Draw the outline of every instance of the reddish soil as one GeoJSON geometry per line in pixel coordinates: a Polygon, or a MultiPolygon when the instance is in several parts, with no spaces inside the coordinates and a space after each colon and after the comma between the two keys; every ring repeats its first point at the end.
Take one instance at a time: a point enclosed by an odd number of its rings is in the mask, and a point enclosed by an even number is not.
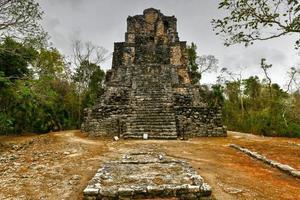
{"type": "Polygon", "coordinates": [[[214,197],[221,200],[234,199],[289,199],[293,200],[300,199],[300,180],[262,163],[228,146],[231,143],[240,145],[267,157],[300,170],[300,139],[274,138],[261,137],[248,134],[229,132],[228,138],[196,138],[185,141],[168,141],[162,140],[158,141],[122,140],[115,142],[109,139],[91,139],[77,131],[66,131],[36,136],[8,137],[4,136],[0,137],[0,178],[1,184],[0,199],[81,199],[83,190],[100,166],[104,160],[115,157],[121,153],[125,153],[131,149],[139,150],[160,151],[164,152],[171,156],[182,159],[187,160],[212,187],[214,197]]]}

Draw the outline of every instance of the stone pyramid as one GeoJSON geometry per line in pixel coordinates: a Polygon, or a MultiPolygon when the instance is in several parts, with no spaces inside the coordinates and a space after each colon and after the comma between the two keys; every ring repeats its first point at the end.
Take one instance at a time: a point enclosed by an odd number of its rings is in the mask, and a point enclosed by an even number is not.
{"type": "Polygon", "coordinates": [[[156,9],[150,8],[143,11],[143,15],[129,16],[127,19],[127,31],[125,35],[125,42],[119,42],[114,44],[114,48],[112,69],[107,72],[105,84],[105,91],[95,106],[85,110],[85,117],[82,126],[83,131],[87,132],[93,136],[118,136],[123,138],[174,139],[179,137],[204,136],[226,136],[226,130],[222,124],[220,108],[210,108],[203,102],[199,93],[199,86],[192,85],[190,79],[187,65],[186,42],[180,41],[178,36],[177,27],[177,19],[173,16],[166,16],[156,9]]]}

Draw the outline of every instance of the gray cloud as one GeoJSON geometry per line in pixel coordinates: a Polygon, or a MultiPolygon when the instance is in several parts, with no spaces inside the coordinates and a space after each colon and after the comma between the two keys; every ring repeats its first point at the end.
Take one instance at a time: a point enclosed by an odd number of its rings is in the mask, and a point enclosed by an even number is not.
{"type": "MultiPolygon", "coordinates": [[[[259,62],[262,57],[267,58],[268,62],[273,63],[272,78],[276,81],[283,83],[285,78],[282,75],[293,65],[300,60],[293,47],[295,37],[281,38],[275,40],[258,43],[250,47],[246,48],[241,45],[236,45],[228,48],[223,46],[223,41],[214,34],[210,22],[212,18],[220,17],[223,13],[217,9],[218,0],[163,0],[104,0],[39,0],[45,13],[43,24],[46,30],[48,31],[52,38],[53,45],[67,55],[71,54],[71,42],[73,38],[78,38],[84,41],[91,41],[96,44],[104,47],[111,52],[113,51],[113,43],[119,41],[124,41],[124,34],[126,30],[126,19],[128,15],[142,14],[143,10],[150,7],[154,7],[161,10],[161,12],[167,15],[175,15],[178,20],[178,30],[181,41],[195,42],[198,46],[198,52],[200,55],[207,54],[215,55],[220,61],[220,65],[235,70],[242,65],[246,67],[245,74],[260,74],[259,62]]],[[[214,74],[204,76],[204,82],[212,82],[217,75],[214,74]]],[[[109,60],[102,65],[106,69],[110,68],[111,60],[109,60]]]]}

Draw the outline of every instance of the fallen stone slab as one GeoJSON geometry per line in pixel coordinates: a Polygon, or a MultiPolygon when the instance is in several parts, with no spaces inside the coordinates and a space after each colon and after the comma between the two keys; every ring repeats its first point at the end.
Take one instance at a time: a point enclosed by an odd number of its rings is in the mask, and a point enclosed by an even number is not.
{"type": "Polygon", "coordinates": [[[267,164],[273,167],[277,168],[282,171],[288,174],[294,176],[292,177],[300,178],[300,171],[299,171],[288,165],[279,163],[279,162],[269,159],[264,156],[259,154],[256,152],[250,151],[249,149],[241,147],[235,144],[230,144],[229,146],[238,150],[258,160],[262,161],[267,164]]]}
{"type": "Polygon", "coordinates": [[[208,184],[204,182],[203,178],[195,172],[195,171],[186,161],[178,160],[164,154],[152,153],[133,153],[121,156],[118,160],[105,162],[86,187],[83,192],[85,200],[112,199],[153,199],[158,198],[195,199],[201,199],[206,200],[211,199],[211,188],[208,184]]]}

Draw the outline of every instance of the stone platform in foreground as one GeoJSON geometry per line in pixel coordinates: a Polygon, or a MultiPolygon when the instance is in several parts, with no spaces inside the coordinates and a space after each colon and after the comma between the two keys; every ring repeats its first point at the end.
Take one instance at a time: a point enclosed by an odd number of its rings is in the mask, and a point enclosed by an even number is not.
{"type": "Polygon", "coordinates": [[[84,191],[84,199],[87,200],[110,199],[155,199],[159,198],[192,199],[210,199],[211,189],[209,185],[204,182],[202,177],[197,174],[185,161],[175,159],[164,154],[152,153],[130,153],[132,154],[123,155],[119,160],[107,162],[103,164],[84,191]]]}

